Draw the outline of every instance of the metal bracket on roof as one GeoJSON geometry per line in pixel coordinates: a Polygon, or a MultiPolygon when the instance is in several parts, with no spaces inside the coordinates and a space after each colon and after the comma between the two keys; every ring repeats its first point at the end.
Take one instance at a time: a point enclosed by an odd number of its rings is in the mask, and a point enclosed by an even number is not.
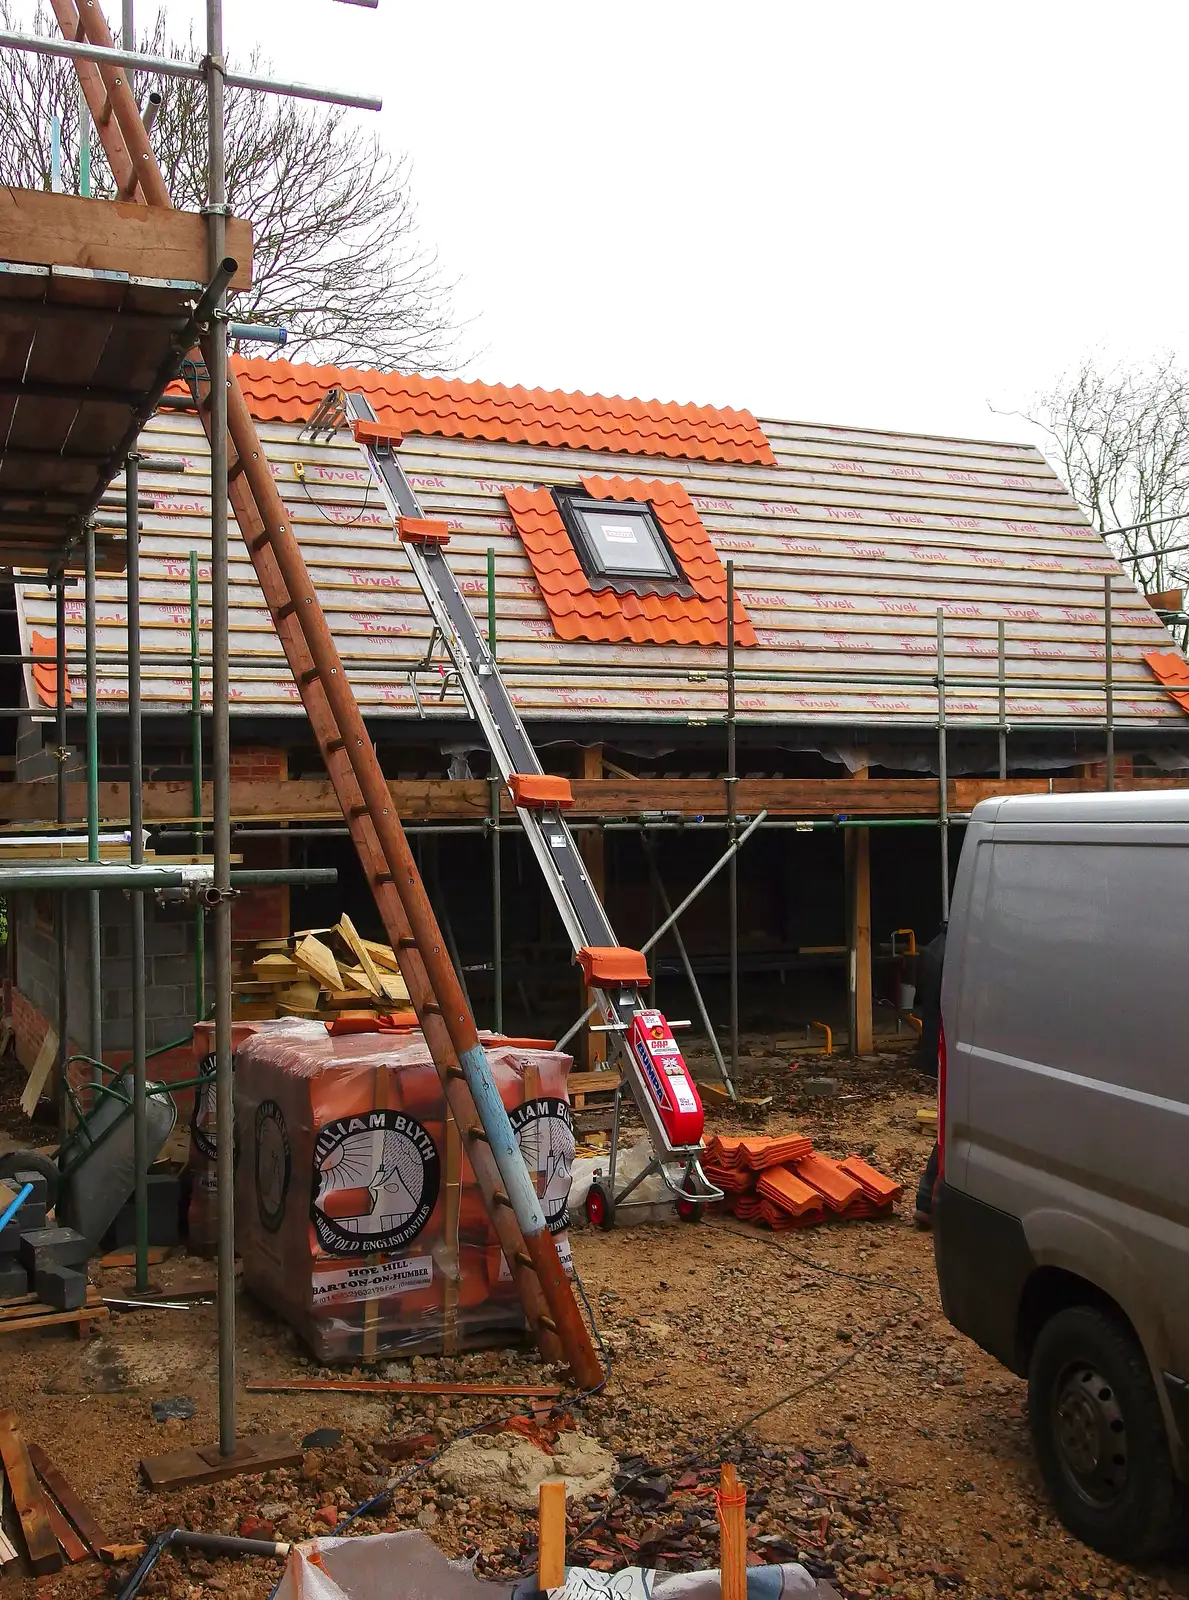
{"type": "Polygon", "coordinates": [[[317,442],[318,435],[324,433],[329,440],[346,419],[345,405],[343,391],[332,387],[318,404],[311,416],[303,426],[298,435],[299,440],[307,438],[312,442],[317,442]]]}
{"type": "Polygon", "coordinates": [[[409,669],[406,675],[419,718],[425,719],[426,713],[417,682],[418,674],[435,672],[440,679],[440,689],[437,699],[439,705],[444,703],[448,692],[453,688],[461,691],[460,673],[449,662],[449,655],[443,662],[435,663],[434,658],[438,645],[444,643],[442,632],[436,624],[432,631],[425,655],[409,669]]]}

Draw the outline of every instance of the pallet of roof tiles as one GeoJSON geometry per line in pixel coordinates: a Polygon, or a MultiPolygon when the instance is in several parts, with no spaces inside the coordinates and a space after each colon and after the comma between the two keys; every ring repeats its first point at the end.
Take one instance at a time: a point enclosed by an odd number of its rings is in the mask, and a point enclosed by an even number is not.
{"type": "Polygon", "coordinates": [[[86,1302],[75,1310],[59,1311],[39,1301],[35,1295],[28,1294],[0,1302],[0,1335],[45,1330],[60,1326],[75,1326],[79,1338],[87,1337],[93,1325],[108,1320],[109,1312],[96,1288],[88,1285],[86,1302]]]}

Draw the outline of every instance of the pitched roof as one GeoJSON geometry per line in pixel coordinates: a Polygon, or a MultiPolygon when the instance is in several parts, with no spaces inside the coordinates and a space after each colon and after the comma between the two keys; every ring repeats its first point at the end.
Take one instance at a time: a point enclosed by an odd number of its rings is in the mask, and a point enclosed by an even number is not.
{"type": "MultiPolygon", "coordinates": [[[[782,741],[803,737],[793,730],[892,727],[924,733],[937,719],[936,614],[946,617],[947,719],[953,728],[993,726],[998,716],[997,629],[1006,626],[1006,712],[1014,734],[1062,728],[1100,740],[1104,713],[1104,573],[1113,578],[1114,710],[1118,727],[1189,743],[1189,719],[1144,663],[1142,652],[1174,649],[1171,636],[1034,446],[761,419],[775,465],[665,456],[408,430],[398,454],[427,516],[448,522],[448,559],[482,628],[487,625],[487,552],[494,552],[494,606],[501,668],[513,699],[529,722],[702,728],[724,714],[724,654],[720,644],[562,638],[505,495],[602,479],[681,485],[718,560],[734,559],[739,604],[755,626],[756,645],[742,657],[738,713],[782,741]]],[[[431,628],[426,605],[393,531],[365,459],[347,429],[312,439],[300,420],[275,420],[275,383],[306,375],[296,416],[304,420],[329,388],[356,381],[350,373],[267,363],[273,374],[254,399],[262,442],[361,705],[370,716],[413,721],[419,716],[408,674],[425,655],[431,628]]],[[[146,430],[146,449],[184,458],[184,476],[140,468],[145,702],[151,712],[184,712],[190,705],[188,557],[200,556],[200,626],[209,629],[210,454],[195,414],[161,411],[146,430]]],[[[232,537],[232,698],[237,716],[301,715],[300,703],[242,541],[232,537]]],[[[126,699],[124,580],[98,580],[99,700],[117,706],[126,699]]],[[[54,596],[35,586],[17,586],[22,649],[32,655],[31,631],[53,636],[54,596]]],[[[467,709],[449,681],[436,677],[426,712],[437,722],[463,722],[467,709]]],[[[85,614],[81,599],[67,598],[68,647],[73,665],[83,659],[85,614]]],[[[27,695],[41,698],[29,669],[27,695]]],[[[38,674],[49,685],[52,660],[38,674]]]]}
{"type": "Polygon", "coordinates": [[[755,418],[747,411],[488,384],[258,358],[234,358],[232,363],[254,417],[267,421],[304,421],[331,387],[364,392],[381,421],[406,434],[530,444],[714,462],[775,465],[771,448],[755,418]]]}
{"type": "MultiPolygon", "coordinates": [[[[620,594],[609,588],[593,590],[548,488],[509,488],[504,495],[531,562],[558,636],[563,639],[689,645],[726,645],[726,572],[683,485],[665,481],[581,476],[581,484],[591,498],[650,503],[694,595],[620,594]]],[[[735,598],[736,641],[745,647],[757,644],[755,632],[739,599],[735,598]]]]}

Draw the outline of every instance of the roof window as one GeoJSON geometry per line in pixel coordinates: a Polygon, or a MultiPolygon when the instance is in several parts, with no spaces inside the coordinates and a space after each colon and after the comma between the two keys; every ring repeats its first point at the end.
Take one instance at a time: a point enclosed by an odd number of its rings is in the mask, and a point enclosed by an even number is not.
{"type": "Polygon", "coordinates": [[[693,594],[692,590],[651,507],[644,502],[599,500],[576,490],[554,490],[554,498],[581,565],[593,589],[611,588],[621,593],[693,594]]]}

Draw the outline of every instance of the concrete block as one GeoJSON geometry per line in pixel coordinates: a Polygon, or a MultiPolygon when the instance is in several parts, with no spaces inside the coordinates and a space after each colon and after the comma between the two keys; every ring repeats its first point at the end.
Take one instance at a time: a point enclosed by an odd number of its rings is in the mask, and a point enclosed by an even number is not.
{"type": "Polygon", "coordinates": [[[23,1233],[20,1244],[20,1259],[25,1268],[34,1275],[45,1266],[54,1265],[68,1267],[82,1266],[91,1254],[91,1245],[83,1235],[71,1228],[45,1227],[23,1233]]]}
{"type": "Polygon", "coordinates": [[[0,1263],[0,1300],[15,1298],[28,1293],[28,1277],[24,1268],[11,1257],[5,1257],[0,1263]]]}
{"type": "MultiPolygon", "coordinates": [[[[184,1032],[185,1008],[185,989],[181,982],[158,983],[155,978],[146,995],[146,1014],[153,1018],[172,1018],[179,1023],[179,1033],[184,1032]]],[[[179,958],[169,958],[171,967],[169,977],[176,980],[178,973],[172,969],[172,964],[179,958]]]]}
{"type": "Polygon", "coordinates": [[[5,1181],[19,1190],[27,1184],[32,1185],[32,1191],[18,1215],[23,1217],[29,1206],[39,1204],[43,1207],[48,1206],[48,1183],[44,1174],[37,1171],[23,1171],[13,1173],[11,1178],[5,1181]]]}
{"type": "Polygon", "coordinates": [[[86,1303],[87,1278],[85,1273],[68,1267],[51,1264],[36,1271],[34,1275],[34,1290],[39,1300],[61,1311],[77,1310],[86,1303]]]}
{"type": "Polygon", "coordinates": [[[22,1235],[27,1232],[46,1228],[47,1210],[43,1202],[36,1202],[31,1198],[24,1204],[14,1220],[17,1224],[19,1231],[22,1235]]]}
{"type": "Polygon", "coordinates": [[[20,1228],[19,1218],[13,1218],[0,1232],[0,1258],[7,1262],[7,1258],[15,1256],[18,1252],[21,1229],[20,1228]]]}
{"type": "Polygon", "coordinates": [[[160,957],[180,957],[186,955],[191,949],[190,928],[188,924],[156,917],[147,935],[147,942],[154,956],[154,966],[160,957]]]}

